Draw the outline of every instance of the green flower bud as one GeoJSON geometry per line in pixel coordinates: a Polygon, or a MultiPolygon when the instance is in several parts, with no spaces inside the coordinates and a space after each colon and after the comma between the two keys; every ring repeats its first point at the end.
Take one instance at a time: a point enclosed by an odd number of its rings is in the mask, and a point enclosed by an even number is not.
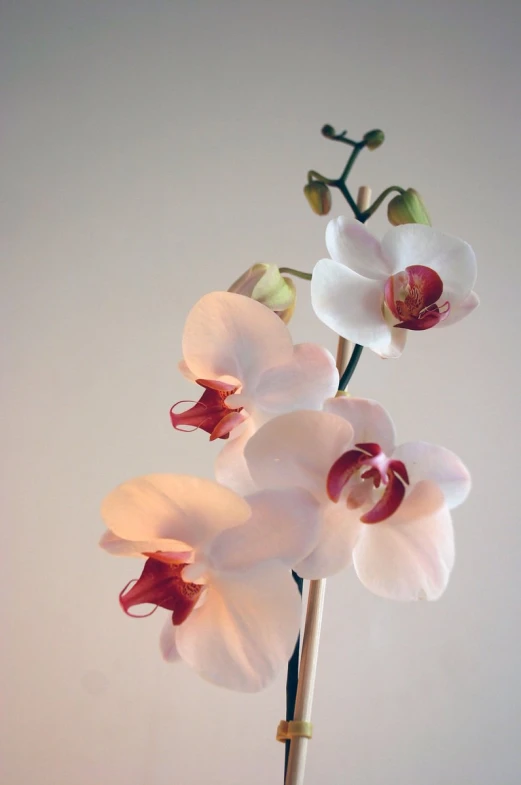
{"type": "Polygon", "coordinates": [[[431,225],[429,214],[419,193],[414,188],[409,188],[403,194],[399,194],[392,199],[388,204],[387,213],[389,221],[394,226],[411,223],[431,225]]]}
{"type": "Polygon", "coordinates": [[[288,323],[294,311],[296,302],[296,288],[292,279],[281,275],[278,267],[273,264],[258,263],[251,267],[231,285],[228,291],[250,297],[266,306],[280,317],[284,323],[288,323]]]}
{"type": "Polygon", "coordinates": [[[325,215],[330,212],[332,202],[331,193],[328,187],[325,183],[318,181],[313,181],[304,186],[304,193],[313,211],[319,215],[325,215]]]}
{"type": "Polygon", "coordinates": [[[321,132],[325,137],[331,137],[335,135],[335,130],[331,125],[327,124],[322,127],[321,132]]]}
{"type": "Polygon", "coordinates": [[[366,147],[370,150],[376,149],[384,143],[385,137],[384,132],[379,129],[375,129],[368,132],[364,135],[363,140],[366,144],[366,147]]]}

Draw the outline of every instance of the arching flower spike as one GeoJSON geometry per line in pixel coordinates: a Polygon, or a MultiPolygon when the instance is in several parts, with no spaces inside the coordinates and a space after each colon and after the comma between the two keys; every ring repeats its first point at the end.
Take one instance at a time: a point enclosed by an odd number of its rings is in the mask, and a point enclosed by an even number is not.
{"type": "Polygon", "coordinates": [[[326,402],[323,412],[297,412],[281,416],[263,426],[246,445],[245,455],[251,475],[260,488],[305,488],[312,494],[317,505],[320,533],[318,544],[294,569],[304,578],[322,578],[334,574],[352,561],[358,576],[365,586],[378,595],[399,600],[437,599],[446,587],[454,559],[453,529],[449,509],[464,501],[471,487],[468,471],[454,454],[444,448],[420,442],[395,447],[394,426],[384,409],[373,401],[351,398],[335,398],[326,402]]]}
{"type": "Polygon", "coordinates": [[[287,662],[294,648],[300,624],[300,599],[287,565],[303,557],[317,541],[318,533],[314,500],[303,490],[297,500],[298,518],[293,509],[294,494],[283,490],[258,493],[244,500],[232,491],[208,480],[176,475],[149,475],[118,486],[102,503],[102,516],[109,530],[101,539],[100,545],[112,555],[140,556],[146,559],[141,576],[127,585],[120,594],[120,606],[130,616],[148,616],[160,606],[170,613],[161,636],[161,649],[166,660],[183,659],[204,678],[221,686],[240,691],[257,691],[266,686],[287,662]],[[136,609],[143,605],[148,606],[142,614],[136,609]]]}
{"type": "Polygon", "coordinates": [[[182,341],[184,359],[181,365],[182,372],[205,389],[201,399],[188,411],[180,414],[178,403],[171,410],[172,423],[176,429],[201,428],[210,434],[210,439],[230,439],[216,461],[217,480],[241,493],[252,492],[254,488],[246,468],[243,455],[244,444],[260,425],[278,414],[303,408],[320,409],[324,400],[334,394],[338,385],[338,375],[332,355],[322,347],[309,343],[293,345],[289,330],[277,315],[260,303],[242,295],[228,292],[214,292],[203,297],[188,314],[182,341]]]}
{"type": "Polygon", "coordinates": [[[331,259],[321,259],[314,268],[311,286],[312,305],[318,317],[329,327],[347,339],[371,349],[384,358],[398,357],[404,349],[408,330],[418,331],[453,324],[468,315],[480,302],[473,290],[478,270],[473,250],[465,241],[443,234],[427,225],[409,224],[394,227],[385,234],[381,243],[358,222],[340,217],[329,222],[326,232],[326,243],[331,259]]]}

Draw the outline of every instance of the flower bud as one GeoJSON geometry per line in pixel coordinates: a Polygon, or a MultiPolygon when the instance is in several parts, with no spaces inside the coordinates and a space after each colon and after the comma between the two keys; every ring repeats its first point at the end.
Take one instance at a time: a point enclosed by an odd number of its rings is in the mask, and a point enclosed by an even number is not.
{"type": "Polygon", "coordinates": [[[281,275],[278,267],[273,264],[258,263],[252,266],[229,287],[228,291],[249,297],[263,304],[275,313],[287,324],[292,316],[296,302],[296,288],[292,279],[281,275]]]}
{"type": "Polygon", "coordinates": [[[328,187],[325,183],[318,181],[313,181],[304,186],[304,193],[313,211],[314,212],[319,215],[326,215],[331,210],[331,193],[328,187]]]}
{"type": "Polygon", "coordinates": [[[382,145],[385,139],[385,136],[383,131],[379,129],[375,129],[368,132],[364,135],[363,140],[369,150],[373,150],[377,148],[382,145]]]}
{"type": "Polygon", "coordinates": [[[335,135],[335,130],[331,125],[327,124],[326,124],[322,127],[321,131],[322,135],[326,137],[331,137],[335,135]]]}
{"type": "Polygon", "coordinates": [[[423,201],[419,193],[414,188],[409,188],[403,194],[399,194],[392,199],[388,204],[387,212],[389,221],[394,226],[411,223],[431,225],[431,221],[423,201]]]}

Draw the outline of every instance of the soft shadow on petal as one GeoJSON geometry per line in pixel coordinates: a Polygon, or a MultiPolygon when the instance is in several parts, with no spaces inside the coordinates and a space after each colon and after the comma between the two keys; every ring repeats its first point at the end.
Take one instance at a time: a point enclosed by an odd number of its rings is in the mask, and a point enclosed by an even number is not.
{"type": "Polygon", "coordinates": [[[462,240],[442,233],[426,225],[408,224],[394,227],[386,233],[382,241],[383,252],[394,261],[397,270],[405,270],[408,266],[419,265],[426,266],[438,273],[443,283],[443,298],[449,299],[452,304],[456,305],[467,297],[475,284],[477,272],[477,265],[474,252],[470,245],[462,240]]]}
{"type": "Polygon", "coordinates": [[[178,651],[176,643],[176,628],[172,623],[171,614],[168,614],[168,617],[162,629],[160,636],[160,650],[164,660],[168,662],[179,662],[181,658],[178,651]]]}
{"type": "Polygon", "coordinates": [[[252,517],[245,523],[221,533],[212,543],[208,556],[216,570],[235,570],[248,568],[264,560],[277,559],[292,567],[307,555],[316,544],[320,528],[319,515],[319,505],[313,496],[300,488],[262,491],[246,497],[252,511],[252,517]]]}
{"type": "Polygon", "coordinates": [[[215,379],[224,376],[231,376],[241,381],[246,388],[255,384],[261,372],[272,366],[288,362],[292,356],[292,341],[288,330],[279,317],[263,305],[245,296],[226,292],[213,292],[200,299],[188,314],[182,340],[184,360],[196,378],[215,379]]]}
{"type": "Polygon", "coordinates": [[[353,429],[353,444],[366,443],[377,443],[388,457],[392,454],[395,444],[395,429],[391,418],[382,406],[374,400],[350,397],[339,397],[330,399],[324,404],[324,411],[340,416],[350,423],[353,429]]]}
{"type": "Polygon", "coordinates": [[[244,454],[245,445],[255,430],[254,420],[248,420],[239,436],[233,438],[221,449],[214,463],[214,469],[216,480],[221,484],[241,495],[253,493],[258,489],[251,476],[244,454]]]}
{"type": "Polygon", "coordinates": [[[345,265],[355,272],[365,277],[373,279],[385,279],[394,273],[393,265],[382,255],[380,241],[375,237],[358,221],[341,216],[330,221],[326,230],[326,246],[332,259],[345,265]]]}
{"type": "Polygon", "coordinates": [[[334,358],[329,351],[315,344],[306,343],[295,345],[291,362],[268,370],[261,376],[255,392],[255,401],[259,407],[269,412],[281,414],[299,409],[320,409],[325,399],[335,394],[338,387],[339,377],[334,358]]]}
{"type": "Polygon", "coordinates": [[[315,265],[311,283],[311,294],[312,306],[318,318],[334,331],[348,340],[373,349],[377,351],[388,346],[391,341],[391,330],[383,315],[384,288],[382,281],[372,280],[361,276],[340,263],[327,259],[322,259],[315,265]]]}
{"type": "Polygon", "coordinates": [[[466,299],[454,306],[451,305],[450,311],[447,317],[439,322],[435,327],[444,327],[449,326],[458,322],[470,314],[473,310],[479,306],[480,300],[478,296],[475,292],[471,292],[466,299]]]}
{"type": "Polygon", "coordinates": [[[445,501],[449,508],[453,508],[464,502],[471,490],[471,479],[469,471],[456,454],[443,447],[425,442],[410,442],[399,446],[395,451],[393,457],[403,462],[406,466],[411,486],[423,480],[428,480],[437,484],[445,496],[445,501]]]}
{"type": "Polygon", "coordinates": [[[235,493],[209,480],[184,475],[155,474],[137,478],[121,485],[109,494],[102,503],[101,514],[106,525],[116,535],[128,540],[146,541],[160,539],[173,539],[194,548],[222,529],[237,525],[250,517],[249,505],[235,493]]]}
{"type": "Polygon", "coordinates": [[[353,563],[359,579],[370,591],[385,598],[403,601],[423,599],[434,600],[439,598],[445,589],[454,563],[454,538],[450,513],[439,488],[431,482],[420,482],[412,491],[394,515],[383,523],[364,525],[353,553],[353,563]]]}
{"type": "Polygon", "coordinates": [[[179,655],[204,678],[220,686],[243,692],[256,692],[266,687],[286,665],[293,651],[299,631],[301,612],[301,600],[290,571],[273,562],[265,562],[255,568],[238,573],[225,573],[214,577],[207,591],[205,604],[194,610],[188,619],[177,628],[176,639],[179,655]]]}
{"type": "Polygon", "coordinates": [[[333,463],[351,444],[353,431],[350,425],[343,419],[326,412],[301,411],[282,415],[265,424],[249,441],[245,449],[245,457],[252,477],[259,488],[300,487],[312,493],[318,500],[327,499],[326,483],[328,471],[333,463]]]}
{"type": "Polygon", "coordinates": [[[353,549],[356,544],[360,531],[363,526],[359,519],[360,512],[346,508],[345,502],[340,501],[337,505],[331,502],[322,504],[321,515],[321,528],[318,545],[302,562],[295,567],[295,571],[302,577],[306,579],[316,579],[325,578],[337,573],[351,563],[353,549]]]}
{"type": "Polygon", "coordinates": [[[99,542],[100,547],[112,555],[130,557],[134,556],[138,557],[144,554],[160,552],[168,554],[180,561],[190,562],[192,555],[192,551],[185,543],[170,539],[156,539],[145,541],[131,541],[123,539],[117,536],[111,531],[107,531],[102,536],[99,542]]]}

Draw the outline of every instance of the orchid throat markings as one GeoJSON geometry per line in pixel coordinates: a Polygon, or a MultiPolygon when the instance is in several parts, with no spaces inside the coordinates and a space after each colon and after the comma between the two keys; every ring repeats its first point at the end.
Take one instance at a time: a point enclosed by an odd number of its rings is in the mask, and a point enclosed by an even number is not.
{"type": "Polygon", "coordinates": [[[220,438],[227,439],[231,431],[245,420],[247,416],[242,407],[232,408],[226,405],[226,399],[237,392],[240,386],[216,380],[197,379],[196,383],[203,387],[204,391],[198,402],[186,401],[179,401],[173,405],[170,411],[170,416],[173,427],[177,430],[185,431],[187,427],[193,426],[193,430],[200,429],[210,434],[210,441],[220,438]],[[192,407],[179,414],[175,412],[176,407],[183,403],[195,403],[192,407]]]}

